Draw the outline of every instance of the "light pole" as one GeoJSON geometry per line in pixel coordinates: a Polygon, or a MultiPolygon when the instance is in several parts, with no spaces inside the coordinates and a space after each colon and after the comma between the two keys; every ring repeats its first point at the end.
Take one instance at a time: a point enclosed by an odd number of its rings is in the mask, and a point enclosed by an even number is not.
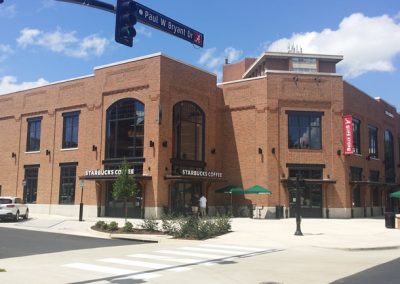
{"type": "Polygon", "coordinates": [[[80,179],[81,193],[81,199],[80,203],[79,216],[79,221],[83,221],[83,191],[84,183],[85,183],[83,179],[81,181],[80,179]]]}
{"type": "Polygon", "coordinates": [[[300,189],[301,189],[300,182],[303,188],[304,182],[304,180],[302,179],[300,174],[297,174],[296,177],[296,231],[294,235],[300,236],[304,236],[303,235],[301,231],[301,198],[300,189]]]}

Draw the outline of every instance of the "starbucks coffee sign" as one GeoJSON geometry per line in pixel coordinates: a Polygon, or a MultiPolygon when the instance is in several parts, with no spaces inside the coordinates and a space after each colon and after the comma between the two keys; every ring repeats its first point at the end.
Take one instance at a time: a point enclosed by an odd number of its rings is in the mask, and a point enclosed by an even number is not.
{"type": "Polygon", "coordinates": [[[182,175],[187,176],[201,177],[218,178],[222,178],[223,176],[222,172],[210,171],[191,170],[182,169],[182,175]]]}
{"type": "MultiPolygon", "coordinates": [[[[111,176],[120,175],[121,173],[121,169],[112,170],[114,169],[107,170],[104,170],[96,169],[94,170],[86,170],[85,172],[85,176],[111,176]]],[[[134,169],[129,169],[128,172],[128,174],[133,175],[134,173],[134,169]]]]}

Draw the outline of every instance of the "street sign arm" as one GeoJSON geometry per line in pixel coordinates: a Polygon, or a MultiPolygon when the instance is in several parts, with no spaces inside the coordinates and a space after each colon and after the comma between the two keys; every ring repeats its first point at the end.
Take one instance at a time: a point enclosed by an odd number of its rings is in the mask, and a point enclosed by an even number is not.
{"type": "Polygon", "coordinates": [[[96,0],[55,0],[61,2],[65,2],[69,3],[78,4],[99,9],[115,14],[115,6],[111,4],[104,2],[96,0]]]}

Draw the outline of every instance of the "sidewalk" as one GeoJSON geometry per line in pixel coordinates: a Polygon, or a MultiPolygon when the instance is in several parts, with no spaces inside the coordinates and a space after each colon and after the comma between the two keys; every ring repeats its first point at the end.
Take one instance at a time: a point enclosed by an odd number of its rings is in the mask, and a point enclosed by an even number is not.
{"type": "MultiPolygon", "coordinates": [[[[345,219],[302,219],[301,226],[303,236],[295,236],[296,222],[294,218],[277,220],[264,219],[232,218],[232,232],[215,238],[210,241],[221,243],[245,243],[254,245],[280,247],[285,248],[292,247],[307,246],[349,250],[400,249],[400,229],[385,229],[385,220],[381,218],[345,219]]],[[[17,222],[1,222],[0,227],[6,227],[76,235],[106,238],[120,237],[145,241],[160,242],[170,241],[175,242],[183,241],[163,235],[134,235],[128,234],[116,236],[112,234],[98,232],[90,229],[99,219],[107,222],[116,221],[122,227],[125,220],[116,218],[102,218],[85,220],[81,223],[75,218],[60,216],[40,214],[31,214],[30,220],[17,222]]],[[[127,219],[132,223],[138,225],[143,221],[139,219],[127,219]]]]}

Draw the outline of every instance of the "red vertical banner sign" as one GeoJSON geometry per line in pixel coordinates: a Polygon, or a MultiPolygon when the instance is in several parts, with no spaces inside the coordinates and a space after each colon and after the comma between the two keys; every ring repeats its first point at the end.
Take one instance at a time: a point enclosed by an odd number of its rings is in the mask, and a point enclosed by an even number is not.
{"type": "Polygon", "coordinates": [[[344,139],[344,154],[347,155],[352,155],[354,150],[353,149],[353,131],[352,116],[344,116],[343,119],[344,139]]]}

